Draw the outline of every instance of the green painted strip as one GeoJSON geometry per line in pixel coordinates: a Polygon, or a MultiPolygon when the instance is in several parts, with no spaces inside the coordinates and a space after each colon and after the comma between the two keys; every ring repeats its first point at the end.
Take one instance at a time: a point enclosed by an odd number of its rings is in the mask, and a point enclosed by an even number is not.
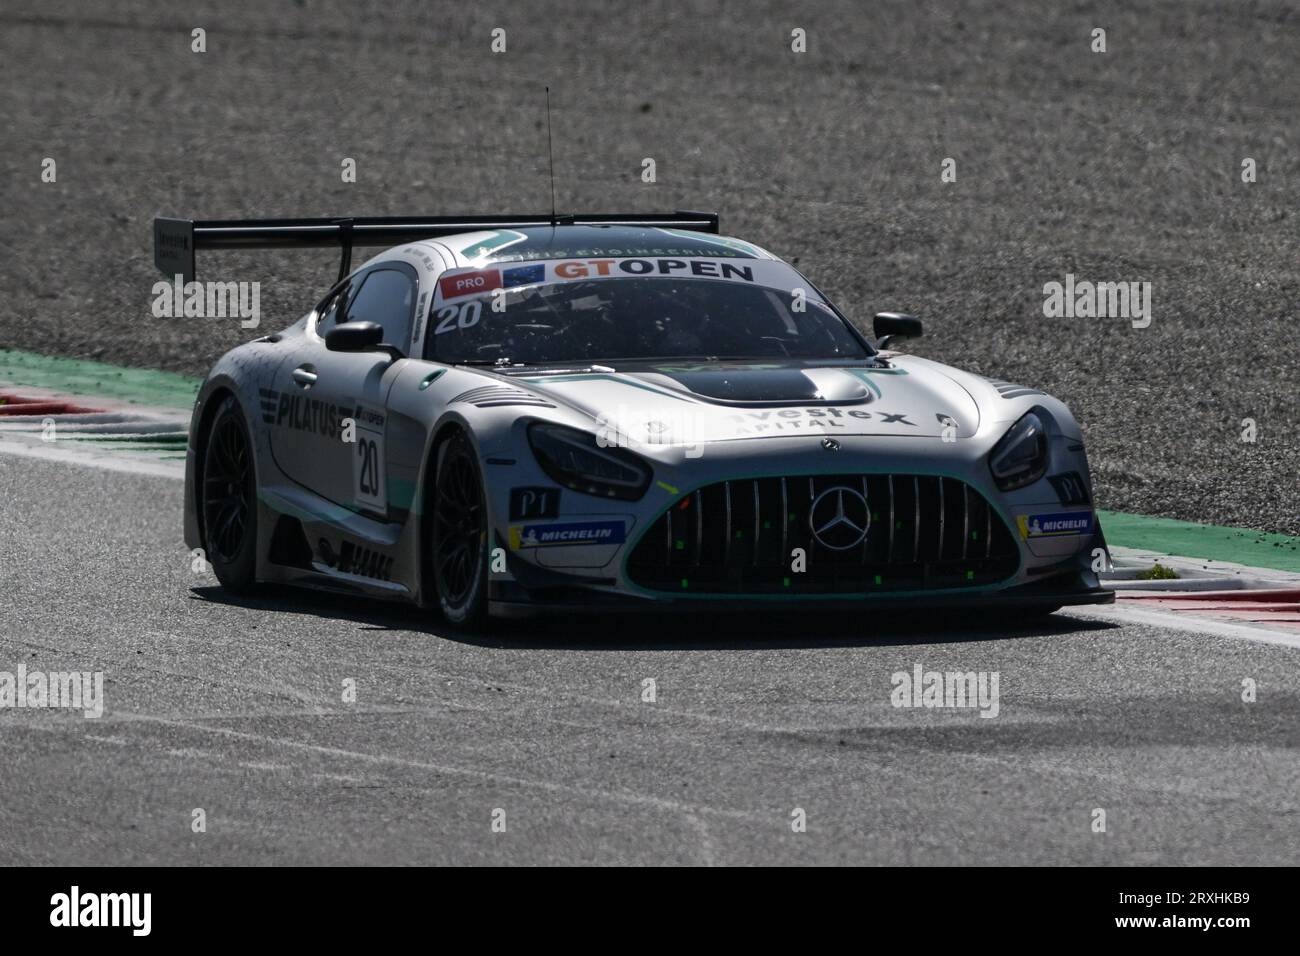
{"type": "Polygon", "coordinates": [[[1201,524],[1172,519],[1098,510],[1098,514],[1108,544],[1157,551],[1179,556],[1217,560],[1270,569],[1300,572],[1300,538],[1245,529],[1201,524]]]}
{"type": "Polygon", "coordinates": [[[47,356],[27,352],[0,349],[0,380],[33,387],[57,390],[90,397],[97,395],[142,404],[188,409],[193,407],[202,379],[161,371],[123,367],[93,361],[47,356]]]}

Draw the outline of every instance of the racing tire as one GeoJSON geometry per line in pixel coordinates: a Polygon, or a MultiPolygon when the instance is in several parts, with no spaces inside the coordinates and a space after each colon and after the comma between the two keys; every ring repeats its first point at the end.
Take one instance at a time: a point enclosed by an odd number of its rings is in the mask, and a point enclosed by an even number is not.
{"type": "Polygon", "coordinates": [[[226,589],[238,593],[251,591],[255,584],[257,537],[257,507],[256,482],[251,439],[241,408],[234,396],[228,396],[222,402],[212,420],[203,457],[199,502],[203,524],[203,540],[206,559],[211,565],[218,580],[226,589]]]}
{"type": "Polygon", "coordinates": [[[485,621],[487,604],[487,560],[488,526],[483,483],[475,449],[464,432],[458,432],[439,446],[435,464],[432,500],[430,555],[433,586],[444,618],[453,625],[471,628],[485,621]]]}

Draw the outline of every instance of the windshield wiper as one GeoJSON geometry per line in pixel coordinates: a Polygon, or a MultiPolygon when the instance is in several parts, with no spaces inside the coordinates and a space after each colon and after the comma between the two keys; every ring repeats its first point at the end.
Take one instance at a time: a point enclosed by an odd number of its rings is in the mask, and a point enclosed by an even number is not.
{"type": "Polygon", "coordinates": [[[539,363],[534,366],[512,366],[516,367],[526,367],[532,374],[541,375],[554,375],[584,373],[593,373],[612,374],[618,371],[611,366],[597,363],[593,364],[555,362],[557,363],[539,363]]]}
{"type": "Polygon", "coordinates": [[[498,358],[496,359],[471,359],[452,362],[448,364],[460,366],[491,367],[509,368],[514,367],[521,367],[527,363],[516,363],[508,358],[498,358]]]}

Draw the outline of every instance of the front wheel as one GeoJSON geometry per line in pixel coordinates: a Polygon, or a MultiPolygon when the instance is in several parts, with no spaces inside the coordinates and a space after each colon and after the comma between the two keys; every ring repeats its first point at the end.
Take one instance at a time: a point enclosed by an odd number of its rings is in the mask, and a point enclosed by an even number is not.
{"type": "Polygon", "coordinates": [[[459,432],[439,447],[435,464],[431,532],[431,558],[433,583],[443,615],[452,624],[469,626],[482,622],[486,613],[486,552],[488,528],[482,481],[475,450],[464,433],[459,432]]]}
{"type": "Polygon", "coordinates": [[[222,585],[233,592],[249,591],[255,583],[257,528],[255,477],[249,435],[240,406],[233,396],[225,398],[213,419],[204,453],[200,492],[206,557],[222,585]]]}

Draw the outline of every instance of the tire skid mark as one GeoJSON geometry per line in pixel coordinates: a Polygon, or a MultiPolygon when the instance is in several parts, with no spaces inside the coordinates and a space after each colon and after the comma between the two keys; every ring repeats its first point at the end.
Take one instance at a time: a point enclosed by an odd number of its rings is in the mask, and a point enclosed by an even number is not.
{"type": "Polygon", "coordinates": [[[578,786],[538,777],[529,777],[463,767],[454,764],[418,760],[385,753],[371,753],[310,743],[285,737],[242,731],[144,714],[118,712],[119,719],[160,725],[202,734],[214,734],[272,747],[282,747],[340,759],[380,765],[391,765],[430,773],[461,777],[496,786],[511,786],[573,796],[589,800],[617,803],[680,815],[694,814],[775,826],[780,818],[773,815],[685,802],[629,790],[613,790],[578,786]]]}

